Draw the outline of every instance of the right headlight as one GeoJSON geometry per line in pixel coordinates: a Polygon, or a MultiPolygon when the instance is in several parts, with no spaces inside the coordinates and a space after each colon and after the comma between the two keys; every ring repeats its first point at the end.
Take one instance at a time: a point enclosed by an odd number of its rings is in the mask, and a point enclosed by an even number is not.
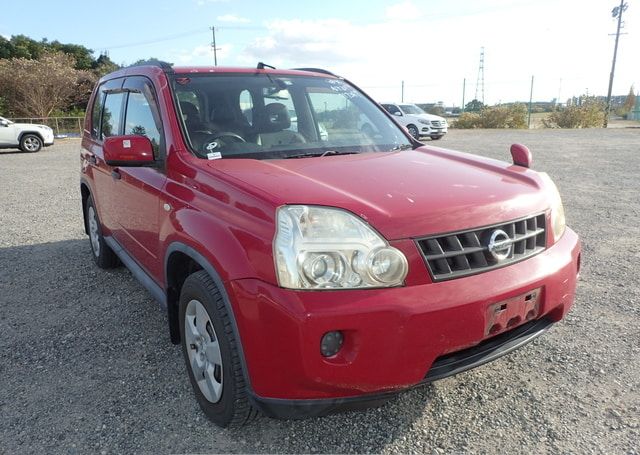
{"type": "Polygon", "coordinates": [[[349,212],[336,208],[300,205],[291,205],[278,208],[276,219],[277,227],[274,243],[274,258],[278,280],[281,287],[295,289],[349,289],[398,286],[403,284],[408,270],[407,260],[403,253],[389,245],[390,244],[362,220],[349,212]]]}
{"type": "Polygon", "coordinates": [[[554,243],[558,241],[564,233],[566,226],[566,220],[563,205],[560,194],[555,184],[550,177],[546,173],[542,172],[540,175],[546,183],[546,187],[550,194],[551,198],[551,227],[554,240],[554,243]]]}

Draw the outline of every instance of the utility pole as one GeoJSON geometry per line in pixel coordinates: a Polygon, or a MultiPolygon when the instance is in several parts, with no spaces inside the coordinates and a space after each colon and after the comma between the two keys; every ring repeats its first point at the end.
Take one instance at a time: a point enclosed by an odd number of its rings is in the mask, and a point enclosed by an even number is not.
{"type": "Polygon", "coordinates": [[[462,105],[461,112],[464,113],[465,107],[465,101],[466,83],[466,78],[464,78],[463,81],[462,100],[462,105]]]}
{"type": "Polygon", "coordinates": [[[534,81],[534,76],[532,75],[531,79],[530,98],[528,108],[528,128],[530,129],[531,122],[532,102],[533,89],[534,81]]]}
{"type": "Polygon", "coordinates": [[[210,28],[212,32],[212,41],[211,45],[213,50],[214,56],[214,66],[217,66],[217,50],[219,50],[216,45],[215,26],[210,27],[210,28]]]}
{"type": "Polygon", "coordinates": [[[608,124],[608,120],[611,108],[611,102],[612,90],[617,54],[620,32],[622,24],[622,14],[628,8],[628,4],[624,3],[624,0],[620,0],[620,5],[613,8],[612,13],[612,17],[617,19],[617,29],[614,48],[614,52],[612,61],[612,65],[609,82],[603,128],[607,128],[608,124]]]}
{"type": "Polygon", "coordinates": [[[404,81],[402,81],[401,84],[401,102],[404,102],[404,81]]]}

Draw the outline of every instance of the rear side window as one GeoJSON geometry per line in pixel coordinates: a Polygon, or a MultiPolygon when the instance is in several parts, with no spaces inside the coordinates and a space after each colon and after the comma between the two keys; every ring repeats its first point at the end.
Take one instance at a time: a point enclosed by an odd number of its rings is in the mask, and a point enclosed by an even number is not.
{"type": "Polygon", "coordinates": [[[144,94],[137,92],[131,92],[128,97],[125,124],[125,135],[141,135],[149,138],[153,147],[154,153],[157,154],[160,143],[160,132],[155,122],[150,104],[144,94]]]}
{"type": "Polygon", "coordinates": [[[104,103],[102,118],[101,138],[103,139],[107,137],[114,136],[119,134],[121,117],[122,117],[122,103],[125,93],[119,92],[117,93],[107,93],[104,103]]]}

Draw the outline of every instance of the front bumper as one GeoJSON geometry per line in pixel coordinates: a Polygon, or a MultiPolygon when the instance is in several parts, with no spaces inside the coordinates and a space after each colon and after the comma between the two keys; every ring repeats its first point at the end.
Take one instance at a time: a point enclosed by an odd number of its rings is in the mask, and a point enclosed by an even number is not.
{"type": "Polygon", "coordinates": [[[530,324],[546,329],[548,325],[563,318],[573,303],[577,278],[580,249],[577,235],[568,228],[560,241],[533,258],[500,269],[450,281],[385,289],[336,291],[291,291],[253,279],[234,280],[230,284],[230,295],[238,323],[255,403],[268,414],[281,417],[299,417],[330,412],[337,406],[351,408],[375,405],[386,400],[398,391],[479,365],[510,351],[506,349],[490,350],[458,365],[450,360],[467,349],[480,348],[504,336],[517,338],[518,330],[530,324]],[[539,308],[535,320],[494,337],[487,334],[487,310],[491,305],[532,291],[539,290],[539,308]],[[321,356],[319,346],[321,336],[331,330],[341,330],[345,337],[344,345],[336,356],[327,359],[321,356]],[[431,374],[437,366],[441,374],[431,374]]]}
{"type": "Polygon", "coordinates": [[[448,131],[447,127],[434,127],[424,126],[424,125],[420,127],[419,133],[421,137],[440,136],[444,136],[448,131]]]}

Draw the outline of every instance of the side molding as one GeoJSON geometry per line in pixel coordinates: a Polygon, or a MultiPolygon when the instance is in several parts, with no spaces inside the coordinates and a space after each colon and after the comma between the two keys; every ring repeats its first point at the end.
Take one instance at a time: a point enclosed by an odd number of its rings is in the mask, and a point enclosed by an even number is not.
{"type": "Polygon", "coordinates": [[[104,239],[107,244],[141,284],[147,289],[164,310],[168,307],[166,294],[162,289],[137,263],[120,245],[112,236],[105,236],[104,239]]]}

